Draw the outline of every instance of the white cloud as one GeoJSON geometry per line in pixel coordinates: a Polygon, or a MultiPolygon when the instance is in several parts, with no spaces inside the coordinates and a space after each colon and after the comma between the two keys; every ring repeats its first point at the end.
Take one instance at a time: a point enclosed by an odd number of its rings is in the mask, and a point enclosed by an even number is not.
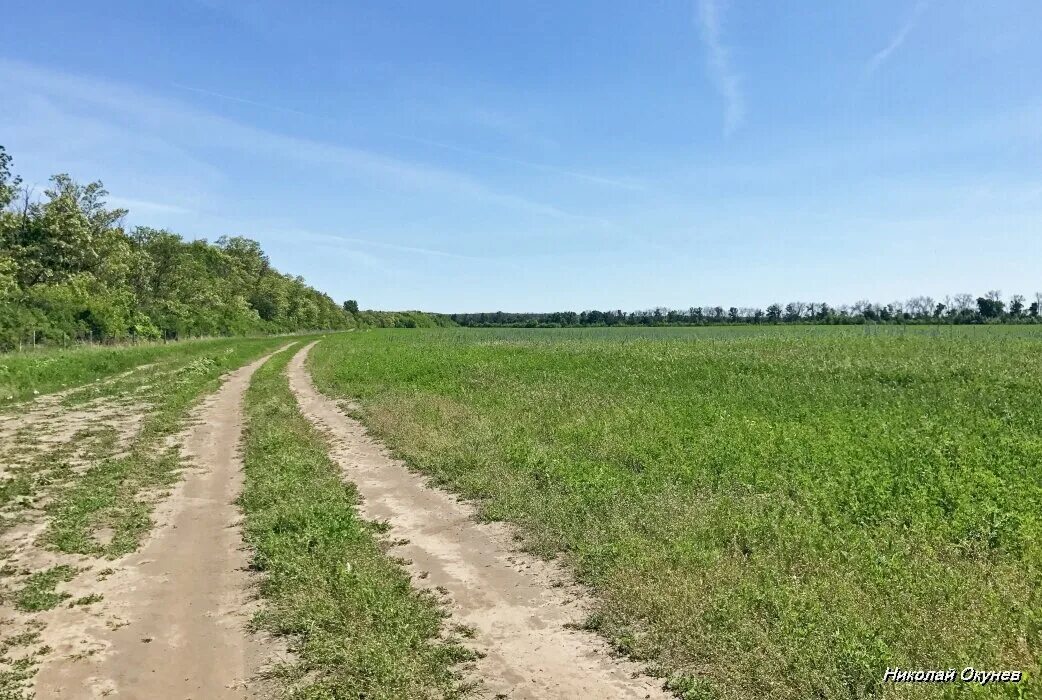
{"type": "Polygon", "coordinates": [[[312,116],[307,113],[299,110],[273,105],[244,98],[176,83],[171,83],[172,87],[202,95],[240,103],[269,110],[282,112],[307,117],[312,116]]]}
{"type": "MultiPolygon", "coordinates": [[[[441,141],[394,132],[387,131],[380,133],[399,139],[454,152],[466,154],[555,174],[604,186],[633,191],[642,191],[646,187],[635,179],[622,179],[568,169],[553,165],[499,155],[488,151],[469,148],[441,141]]],[[[253,106],[262,109],[296,115],[307,118],[330,122],[335,120],[328,117],[281,106],[181,84],[173,83],[173,87],[202,95],[253,106]]],[[[475,110],[473,120],[479,123],[484,123],[501,131],[506,131],[504,124],[512,124],[496,114],[485,110],[475,110]]]]}
{"type": "Polygon", "coordinates": [[[724,101],[724,133],[729,136],[740,126],[745,117],[745,101],[741,85],[741,78],[731,65],[730,52],[722,41],[721,15],[723,9],[719,0],[699,0],[697,13],[701,36],[705,47],[709,73],[724,101]]]}
{"type": "Polygon", "coordinates": [[[866,65],[866,75],[871,75],[903,44],[928,6],[927,0],[919,0],[915,5],[904,23],[892,37],[889,43],[870,58],[866,65]]]}
{"type": "Polygon", "coordinates": [[[180,206],[172,204],[138,199],[113,196],[107,197],[107,204],[111,207],[127,209],[133,214],[137,213],[156,214],[154,213],[169,214],[189,214],[194,213],[193,210],[180,206]]]}
{"type": "MultiPolygon", "coordinates": [[[[484,258],[428,248],[404,245],[382,241],[341,235],[297,230],[288,235],[295,237],[300,237],[316,241],[323,241],[329,243],[341,243],[356,246],[372,247],[396,252],[469,261],[489,261],[484,258]]],[[[285,237],[285,234],[276,234],[276,237],[285,237]]]]}
{"type": "MultiPolygon", "coordinates": [[[[511,209],[538,216],[607,226],[603,220],[562,210],[554,205],[532,200],[520,194],[498,191],[466,175],[449,170],[388,156],[368,150],[270,132],[196,109],[179,101],[156,96],[123,84],[54,71],[22,62],[0,59],[0,87],[9,93],[42,95],[48,101],[60,101],[69,108],[64,112],[69,119],[103,121],[98,115],[103,114],[107,123],[128,137],[131,130],[143,139],[160,140],[171,150],[182,150],[175,142],[221,149],[230,149],[249,154],[263,154],[280,161],[326,167],[352,176],[378,180],[402,189],[435,192],[511,209]]],[[[32,124],[19,123],[18,128],[30,131],[32,124]]]]}

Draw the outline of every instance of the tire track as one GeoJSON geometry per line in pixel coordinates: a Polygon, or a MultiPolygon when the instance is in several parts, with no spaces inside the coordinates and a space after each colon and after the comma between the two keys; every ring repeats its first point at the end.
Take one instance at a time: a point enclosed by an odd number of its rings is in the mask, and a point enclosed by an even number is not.
{"type": "Polygon", "coordinates": [[[63,698],[125,697],[224,700],[264,695],[251,679],[265,660],[266,648],[245,629],[250,611],[248,557],[239,529],[241,514],[235,503],[242,486],[242,466],[239,450],[243,423],[242,400],[254,372],[271,354],[229,373],[219,390],[204,400],[193,413],[193,421],[183,446],[190,463],[174,493],[156,509],[157,529],[143,549],[114,563],[119,569],[99,585],[111,614],[106,621],[94,615],[78,624],[57,628],[61,638],[51,641],[61,651],[75,651],[87,636],[97,651],[88,656],[68,654],[42,666],[36,680],[36,696],[63,698]]]}
{"type": "Polygon", "coordinates": [[[584,619],[588,605],[579,589],[559,585],[568,575],[557,566],[517,551],[507,525],[476,523],[474,509],[446,492],[428,487],[423,477],[408,470],[402,462],[389,457],[385,449],[358,422],[344,415],[334,402],[315,389],[304,363],[314,342],[299,350],[288,366],[290,384],[304,414],[331,438],[331,455],[363,496],[362,514],[369,519],[388,521],[392,540],[408,542],[395,547],[392,553],[411,561],[408,567],[416,582],[448,593],[447,605],[455,621],[475,629],[474,645],[483,655],[475,669],[488,696],[513,699],[574,698],[668,698],[658,682],[641,675],[635,662],[611,658],[606,643],[594,634],[570,628],[584,619]]]}

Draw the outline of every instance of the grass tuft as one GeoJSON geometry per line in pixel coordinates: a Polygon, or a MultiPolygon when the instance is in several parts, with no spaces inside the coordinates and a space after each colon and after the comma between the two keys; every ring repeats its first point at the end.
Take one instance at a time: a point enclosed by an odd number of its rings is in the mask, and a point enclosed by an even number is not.
{"type": "Polygon", "coordinates": [[[38,612],[51,609],[72,596],[70,594],[56,591],[58,585],[72,580],[78,572],[74,567],[66,565],[60,565],[30,575],[23,586],[14,596],[14,607],[23,612],[38,612]]]}

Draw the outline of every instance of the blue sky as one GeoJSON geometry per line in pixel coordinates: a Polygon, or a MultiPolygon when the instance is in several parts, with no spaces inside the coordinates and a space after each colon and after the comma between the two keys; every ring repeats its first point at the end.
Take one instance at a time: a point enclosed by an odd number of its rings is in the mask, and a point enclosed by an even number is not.
{"type": "Polygon", "coordinates": [[[337,299],[356,298],[364,308],[458,311],[764,305],[796,299],[835,303],[998,289],[1029,294],[1042,289],[1042,7],[1036,0],[754,3],[737,0],[594,2],[253,2],[233,1],[81,3],[40,1],[6,6],[0,48],[0,139],[25,179],[41,188],[54,171],[106,182],[114,203],[132,210],[128,223],[170,228],[193,238],[243,234],[260,240],[278,268],[301,275],[337,299]]]}

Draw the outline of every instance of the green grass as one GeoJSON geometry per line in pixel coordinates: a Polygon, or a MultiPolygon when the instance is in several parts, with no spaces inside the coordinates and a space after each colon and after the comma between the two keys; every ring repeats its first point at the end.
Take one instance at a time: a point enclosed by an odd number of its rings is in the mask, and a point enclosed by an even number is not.
{"type": "Polygon", "coordinates": [[[51,349],[0,354],[0,406],[20,401],[68,387],[78,386],[100,379],[104,379],[144,364],[176,362],[220,351],[243,342],[242,338],[221,338],[161,343],[149,343],[127,346],[78,346],[67,349],[51,349]]]}
{"type": "Polygon", "coordinates": [[[72,596],[68,593],[56,591],[57,587],[60,583],[71,581],[77,573],[74,567],[66,565],[60,565],[35,573],[28,577],[23,587],[14,596],[14,605],[16,609],[25,612],[38,612],[56,607],[60,603],[72,596]]]}
{"type": "MultiPolygon", "coordinates": [[[[0,534],[18,521],[11,516],[11,505],[29,507],[46,498],[52,489],[63,487],[73,476],[73,469],[69,460],[75,455],[87,460],[101,459],[115,452],[117,435],[112,427],[92,427],[77,431],[68,442],[51,449],[42,449],[34,440],[40,436],[35,432],[15,437],[21,452],[33,455],[28,463],[10,466],[6,478],[0,481],[0,512],[6,515],[0,522],[0,534]]],[[[0,454],[0,459],[9,455],[0,454]]]]}
{"type": "Polygon", "coordinates": [[[0,671],[0,700],[34,700],[34,694],[29,690],[38,665],[37,655],[29,655],[13,661],[5,668],[0,671]]]}
{"type": "Polygon", "coordinates": [[[594,588],[600,601],[588,624],[665,677],[683,698],[851,698],[1039,694],[1042,613],[1042,335],[1016,327],[900,330],[801,327],[756,329],[641,329],[370,332],[328,339],[314,350],[310,368],[323,391],[359,401],[359,416],[409,463],[482,504],[485,516],[519,523],[531,549],[548,555],[562,551],[581,579],[594,588]],[[1018,686],[882,685],[885,667],[961,669],[969,664],[979,669],[1021,669],[1030,679],[1018,686]]]}
{"type": "Polygon", "coordinates": [[[34,620],[24,631],[0,638],[0,700],[32,700],[33,696],[30,687],[41,657],[50,650],[46,647],[39,647],[29,652],[26,648],[39,644],[41,631],[44,627],[43,623],[34,620]],[[13,651],[19,658],[12,658],[13,651]]]}
{"type": "Polygon", "coordinates": [[[245,538],[254,551],[254,567],[263,573],[260,589],[264,605],[255,624],[288,639],[293,659],[275,672],[285,697],[313,699],[354,698],[381,699],[457,697],[466,691],[453,668],[471,655],[455,642],[439,639],[442,617],[432,597],[412,591],[409,579],[400,566],[385,555],[378,540],[380,528],[360,519],[356,513],[357,495],[327,456],[327,444],[299,412],[283,371],[292,353],[278,355],[257,372],[248,393],[245,456],[246,484],[241,502],[245,513],[245,538]]]}
{"type": "Polygon", "coordinates": [[[74,600],[69,602],[68,607],[84,606],[88,606],[101,601],[104,600],[104,596],[100,594],[95,593],[80,597],[74,600]]]}
{"type": "Polygon", "coordinates": [[[76,479],[58,491],[46,508],[50,520],[41,540],[45,545],[62,552],[115,557],[135,550],[144,535],[152,526],[151,514],[156,494],[176,481],[181,462],[177,448],[166,441],[184,426],[191,408],[200,397],[218,389],[221,375],[285,344],[287,339],[267,338],[263,339],[240,339],[227,345],[222,344],[162,375],[151,390],[152,407],[133,443],[124,452],[101,459],[76,479]],[[95,535],[103,529],[110,533],[104,542],[95,535]]]}

